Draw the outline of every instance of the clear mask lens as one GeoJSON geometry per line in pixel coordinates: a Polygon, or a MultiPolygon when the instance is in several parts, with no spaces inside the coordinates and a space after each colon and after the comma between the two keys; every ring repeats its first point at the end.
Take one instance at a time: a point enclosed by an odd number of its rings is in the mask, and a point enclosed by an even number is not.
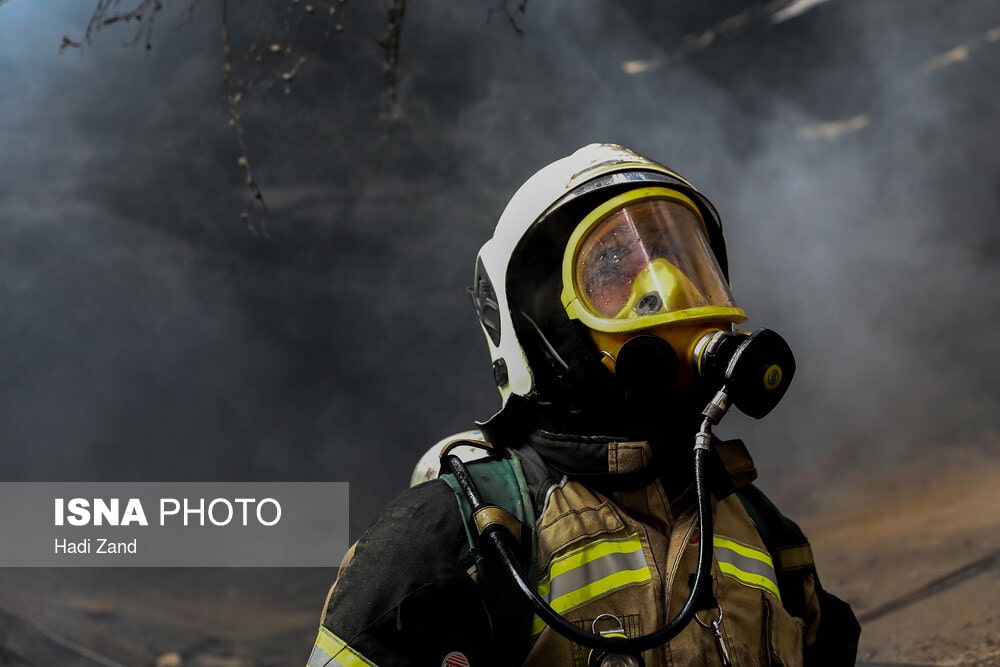
{"type": "Polygon", "coordinates": [[[663,196],[627,203],[612,210],[592,224],[577,245],[573,265],[573,278],[577,297],[588,311],[597,318],[618,320],[648,317],[713,306],[735,307],[729,289],[707,241],[704,225],[698,214],[686,203],[663,196]]]}

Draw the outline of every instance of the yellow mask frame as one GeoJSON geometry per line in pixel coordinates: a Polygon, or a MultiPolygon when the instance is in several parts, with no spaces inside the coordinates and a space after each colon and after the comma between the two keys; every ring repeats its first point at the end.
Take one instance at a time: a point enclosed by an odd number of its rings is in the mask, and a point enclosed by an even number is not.
{"type": "Polygon", "coordinates": [[[580,321],[594,331],[613,333],[631,332],[673,324],[686,324],[709,321],[738,323],[747,320],[745,312],[734,304],[725,278],[710,248],[704,221],[693,201],[683,193],[669,188],[656,186],[629,190],[614,197],[591,211],[577,226],[569,238],[563,257],[561,301],[569,317],[580,321]],[[587,276],[600,275],[602,261],[620,283],[609,286],[613,294],[605,301],[601,300],[604,285],[594,286],[587,276]],[[617,245],[608,260],[608,244],[623,240],[629,246],[617,245]],[[630,270],[619,265],[630,264],[630,270]]]}

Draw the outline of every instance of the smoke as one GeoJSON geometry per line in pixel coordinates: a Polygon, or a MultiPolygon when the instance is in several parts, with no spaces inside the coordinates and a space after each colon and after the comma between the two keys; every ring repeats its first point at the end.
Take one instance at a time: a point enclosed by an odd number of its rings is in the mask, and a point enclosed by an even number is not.
{"type": "Polygon", "coordinates": [[[354,532],[405,485],[415,459],[436,440],[490,415],[498,406],[481,334],[465,295],[478,246],[487,239],[506,200],[533,171],[591,141],[616,141],[670,165],[697,184],[720,208],[727,233],[736,298],[757,325],[781,331],[797,353],[799,372],[784,403],[762,423],[730,416],[722,430],[748,439],[769,490],[837,463],[869,464],[875,448],[897,457],[997,428],[997,380],[988,342],[997,317],[998,101],[991,92],[997,66],[1000,11],[987,2],[966,2],[959,14],[943,2],[895,4],[841,0],[817,3],[775,22],[776,3],[529,3],[518,35],[490,3],[410,2],[403,28],[398,77],[399,124],[380,125],[382,10],[348,2],[337,14],[309,19],[286,7],[247,7],[232,19],[236,77],[248,85],[242,108],[253,166],[271,211],[264,236],[251,233],[238,216],[249,204],[225,107],[217,16],[204,4],[184,28],[162,20],[149,54],[120,46],[130,36],[107,29],[85,50],[56,55],[61,35],[79,36],[88,14],[77,2],[44,11],[23,0],[0,7],[0,246],[0,360],[0,461],[6,479],[326,479],[351,481],[354,532]],[[305,59],[291,85],[280,79],[299,56],[305,59]]]}
{"type": "MultiPolygon", "coordinates": [[[[1000,17],[986,4],[975,17],[926,12],[889,16],[879,3],[838,3],[819,8],[810,41],[813,52],[843,41],[844,30],[853,37],[843,63],[822,62],[807,71],[782,69],[777,61],[767,68],[796,79],[795,97],[771,97],[778,113],[759,127],[764,144],[746,163],[736,210],[753,225],[767,224],[770,240],[756,243],[730,227],[730,240],[746,247],[734,260],[735,270],[748,281],[749,295],[788,334],[800,360],[801,373],[784,414],[794,424],[810,424],[809,446],[792,448],[795,465],[810,466],[828,450],[851,448],[856,466],[918,454],[923,447],[945,446],[997,429],[997,380],[977,348],[977,340],[995,325],[997,228],[991,223],[998,206],[995,122],[989,120],[997,103],[981,90],[980,82],[995,68],[997,51],[990,36],[1000,17]],[[807,132],[832,121],[842,121],[833,136],[807,132]],[[966,60],[941,59],[959,47],[969,50],[966,60]]],[[[801,442],[802,436],[785,427],[782,442],[801,442]]],[[[802,51],[807,62],[817,55],[802,51]]]]}

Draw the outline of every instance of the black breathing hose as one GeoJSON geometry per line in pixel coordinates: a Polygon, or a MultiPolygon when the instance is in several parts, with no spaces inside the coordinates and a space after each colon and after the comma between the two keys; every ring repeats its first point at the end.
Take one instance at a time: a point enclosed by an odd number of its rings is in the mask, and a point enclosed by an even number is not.
{"type": "MultiPolygon", "coordinates": [[[[721,391],[722,399],[717,398],[706,410],[706,418],[696,439],[695,449],[694,478],[697,501],[699,540],[698,563],[691,592],[678,614],[657,631],[634,638],[621,638],[607,637],[584,630],[564,618],[550,606],[526,580],[509,542],[511,537],[506,528],[496,524],[487,527],[481,536],[490,542],[516,585],[526,597],[537,615],[551,628],[568,639],[586,647],[620,654],[641,652],[661,645],[671,640],[687,626],[700,608],[699,603],[704,599],[706,583],[710,586],[713,551],[713,520],[706,477],[707,463],[712,438],[711,433],[712,424],[717,424],[726,406],[725,395],[721,391]],[[708,415],[709,409],[721,402],[721,412],[708,415]]],[[[457,456],[448,453],[442,462],[451,470],[469,502],[474,512],[485,505],[465,466],[457,456]]]]}

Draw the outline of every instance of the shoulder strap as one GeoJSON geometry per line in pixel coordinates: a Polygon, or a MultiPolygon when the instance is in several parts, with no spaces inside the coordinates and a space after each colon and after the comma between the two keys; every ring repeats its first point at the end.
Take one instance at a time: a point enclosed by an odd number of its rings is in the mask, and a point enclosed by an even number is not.
{"type": "Polygon", "coordinates": [[[533,615],[530,608],[517,592],[509,576],[493,553],[480,548],[479,536],[485,524],[497,521],[505,524],[520,542],[519,560],[530,582],[538,580],[536,521],[532,499],[519,458],[513,451],[507,450],[501,458],[491,458],[470,462],[467,468],[478,490],[489,506],[475,516],[452,473],[444,473],[440,476],[454,491],[464,523],[470,547],[476,563],[478,583],[493,625],[493,636],[502,639],[496,646],[507,654],[512,664],[520,664],[526,652],[533,615]]]}

